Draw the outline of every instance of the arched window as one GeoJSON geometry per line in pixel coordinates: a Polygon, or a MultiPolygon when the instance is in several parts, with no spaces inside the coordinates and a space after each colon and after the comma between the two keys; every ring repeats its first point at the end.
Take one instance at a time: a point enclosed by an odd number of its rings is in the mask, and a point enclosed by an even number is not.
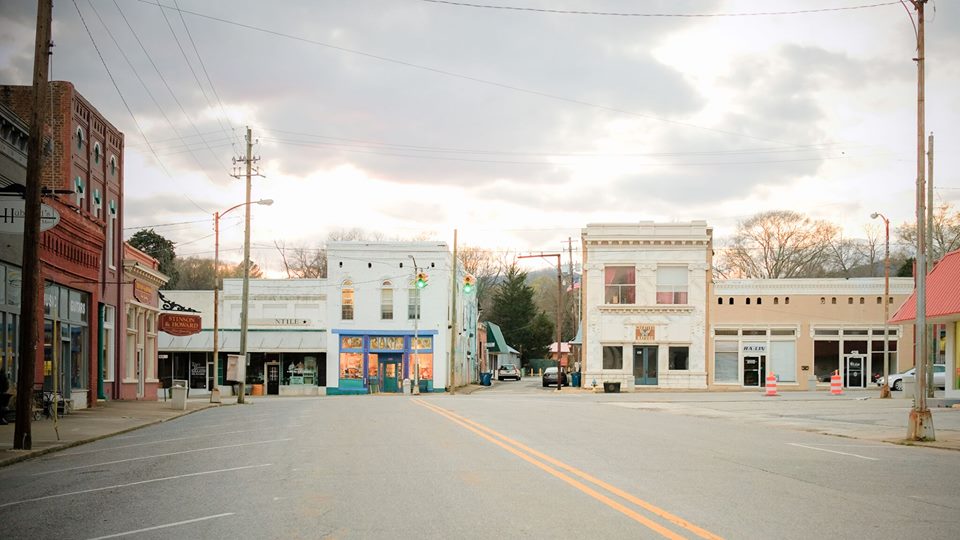
{"type": "Polygon", "coordinates": [[[101,156],[101,146],[99,142],[95,142],[94,147],[94,160],[95,164],[99,164],[101,156]]]}
{"type": "Polygon", "coordinates": [[[759,305],[763,304],[762,303],[762,298],[758,297],[756,300],[756,304],[759,305]]]}
{"type": "Polygon", "coordinates": [[[864,297],[860,297],[859,300],[859,302],[862,306],[865,302],[865,298],[864,297]]]}
{"type": "Polygon", "coordinates": [[[723,305],[723,301],[722,297],[718,297],[718,305],[723,305]]]}
{"type": "Polygon", "coordinates": [[[825,297],[821,297],[820,302],[821,304],[825,304],[825,297]]]}
{"type": "Polygon", "coordinates": [[[848,297],[848,305],[852,305],[854,303],[853,301],[853,297],[848,297]]]}
{"type": "Polygon", "coordinates": [[[789,297],[785,297],[785,304],[789,304],[790,303],[790,299],[789,297]]]}
{"type": "Polygon", "coordinates": [[[882,297],[877,297],[876,299],[876,303],[879,305],[882,304],[882,297]]]}
{"type": "Polygon", "coordinates": [[[110,172],[111,176],[116,174],[117,164],[117,160],[115,154],[110,157],[109,164],[110,172]]]}
{"type": "Polygon", "coordinates": [[[775,304],[773,305],[778,305],[779,303],[779,299],[778,297],[774,297],[773,303],[775,304]]]}
{"type": "Polygon", "coordinates": [[[342,283],[341,292],[341,318],[344,320],[354,320],[354,289],[351,281],[347,280],[342,283]]]}
{"type": "Polygon", "coordinates": [[[732,297],[731,296],[728,300],[728,304],[731,305],[735,304],[734,303],[734,298],[732,297]]]}
{"type": "Polygon", "coordinates": [[[82,129],[78,127],[76,131],[77,148],[78,150],[82,150],[83,149],[84,137],[82,129]]]}
{"type": "Polygon", "coordinates": [[[389,281],[383,281],[381,288],[381,320],[393,320],[393,292],[392,283],[389,281]]]}
{"type": "Polygon", "coordinates": [[[746,305],[750,305],[751,304],[751,300],[748,296],[745,300],[746,305]]]}
{"type": "Polygon", "coordinates": [[[831,304],[835,305],[836,303],[837,305],[837,299],[836,297],[832,297],[831,300],[831,304]]]}

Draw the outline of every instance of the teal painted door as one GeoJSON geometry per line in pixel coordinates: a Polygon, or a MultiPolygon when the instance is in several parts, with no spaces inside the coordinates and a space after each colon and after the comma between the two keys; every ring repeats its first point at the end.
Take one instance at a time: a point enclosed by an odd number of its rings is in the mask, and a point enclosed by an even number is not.
{"type": "Polygon", "coordinates": [[[657,385],[657,377],[658,375],[657,366],[658,346],[636,346],[634,349],[634,376],[636,385],[657,385]]]}
{"type": "Polygon", "coordinates": [[[378,358],[378,371],[380,379],[380,384],[381,392],[390,393],[397,393],[401,391],[402,365],[402,355],[398,354],[394,355],[380,354],[378,358]]]}

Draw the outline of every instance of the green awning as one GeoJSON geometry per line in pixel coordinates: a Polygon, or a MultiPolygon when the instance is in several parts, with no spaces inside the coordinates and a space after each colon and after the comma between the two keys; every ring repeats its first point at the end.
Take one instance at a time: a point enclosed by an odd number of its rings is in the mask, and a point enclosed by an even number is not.
{"type": "Polygon", "coordinates": [[[506,343],[500,327],[492,322],[484,321],[487,328],[487,340],[486,347],[488,352],[497,353],[510,353],[510,348],[506,343]]]}

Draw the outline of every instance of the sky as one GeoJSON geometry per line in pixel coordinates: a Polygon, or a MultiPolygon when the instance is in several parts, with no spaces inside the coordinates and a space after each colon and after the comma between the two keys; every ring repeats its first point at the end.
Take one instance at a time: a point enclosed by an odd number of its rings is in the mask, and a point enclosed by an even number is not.
{"type": "MultiPolygon", "coordinates": [[[[478,246],[504,253],[559,252],[587,223],[706,220],[722,243],[742,221],[761,211],[789,209],[839,224],[848,237],[864,237],[874,211],[890,217],[892,227],[914,220],[917,143],[916,40],[908,9],[882,0],[484,0],[473,3],[527,9],[496,9],[425,0],[287,0],[274,2],[203,0],[62,0],[54,4],[52,79],[70,81],[125,137],[125,234],[149,226],[177,243],[178,256],[213,257],[213,213],[244,202],[244,182],[233,177],[234,159],[243,156],[245,128],[252,130],[259,177],[253,178],[253,200],[273,199],[273,206],[252,206],[252,258],[275,277],[282,270],[276,246],[317,248],[331,231],[359,228],[385,239],[433,239],[478,246]],[[536,10],[593,11],[620,15],[561,13],[536,10]]],[[[960,2],[928,2],[926,26],[926,131],[935,134],[935,199],[960,206],[960,90],[960,2]]],[[[29,0],[0,1],[0,84],[30,84],[37,2],[29,0]]],[[[231,262],[242,259],[242,207],[221,219],[221,257],[231,262]]]]}

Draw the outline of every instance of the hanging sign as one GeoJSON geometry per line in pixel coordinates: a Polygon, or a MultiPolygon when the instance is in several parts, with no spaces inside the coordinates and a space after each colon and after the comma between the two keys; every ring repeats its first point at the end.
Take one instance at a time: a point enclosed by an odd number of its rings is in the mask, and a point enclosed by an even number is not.
{"type": "Polygon", "coordinates": [[[159,330],[171,335],[178,336],[186,336],[196,334],[200,332],[202,327],[201,321],[201,317],[198,315],[175,313],[160,313],[158,320],[158,324],[159,330]]]}
{"type": "MultiPolygon", "coordinates": [[[[25,200],[10,200],[0,201],[0,233],[17,234],[23,234],[24,230],[25,216],[25,200]]],[[[56,226],[60,221],[60,215],[57,210],[45,204],[41,204],[41,208],[40,231],[46,231],[56,226]]]]}

